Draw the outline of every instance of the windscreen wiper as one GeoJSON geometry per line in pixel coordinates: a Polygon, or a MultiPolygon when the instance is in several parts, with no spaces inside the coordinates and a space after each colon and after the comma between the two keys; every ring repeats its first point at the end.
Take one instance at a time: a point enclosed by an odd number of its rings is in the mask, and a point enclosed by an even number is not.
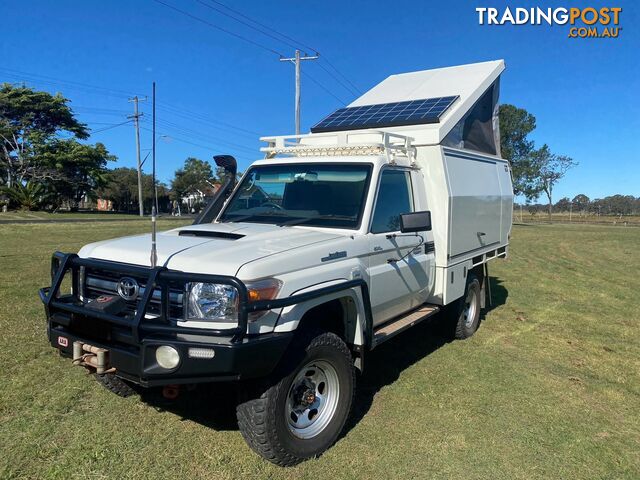
{"type": "Polygon", "coordinates": [[[279,214],[270,212],[268,213],[264,213],[254,214],[250,214],[241,216],[225,218],[220,223],[236,223],[244,221],[255,217],[256,218],[267,216],[278,216],[276,217],[288,216],[285,214],[279,214]]]}
{"type": "Polygon", "coordinates": [[[320,215],[304,218],[300,218],[285,222],[277,224],[279,226],[294,226],[303,224],[311,221],[318,220],[330,219],[345,220],[349,220],[353,221],[357,220],[354,217],[346,215],[337,215],[327,214],[325,215],[320,215]]]}

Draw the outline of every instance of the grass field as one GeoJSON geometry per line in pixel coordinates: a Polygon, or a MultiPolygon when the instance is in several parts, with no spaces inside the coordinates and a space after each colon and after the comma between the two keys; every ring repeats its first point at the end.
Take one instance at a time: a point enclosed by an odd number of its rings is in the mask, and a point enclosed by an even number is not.
{"type": "MultiPolygon", "coordinates": [[[[491,264],[495,305],[487,314],[477,334],[471,340],[448,343],[437,335],[434,325],[421,325],[378,348],[366,360],[368,370],[360,380],[354,420],[341,440],[323,456],[288,470],[266,463],[249,450],[236,428],[228,393],[211,392],[165,409],[152,399],[120,398],[106,391],[81,369],[60,358],[46,342],[43,313],[36,291],[48,281],[49,255],[55,249],[75,251],[86,242],[148,230],[148,222],[0,225],[0,367],[0,479],[13,478],[166,478],[189,479],[212,478],[307,478],[622,479],[640,479],[640,364],[638,276],[640,269],[640,229],[596,226],[539,225],[514,227],[510,259],[491,264]]],[[[179,225],[165,220],[160,226],[179,225]]]]}
{"type": "MultiPolygon", "coordinates": [[[[36,223],[59,222],[89,222],[98,220],[103,221],[111,221],[140,220],[137,214],[132,214],[109,212],[101,212],[97,211],[89,212],[63,212],[53,213],[38,211],[27,211],[19,210],[17,211],[0,212],[0,224],[5,223],[36,223]]],[[[180,220],[180,218],[171,217],[167,212],[159,216],[169,220],[180,220]]],[[[184,218],[193,218],[187,214],[184,218]]]]}

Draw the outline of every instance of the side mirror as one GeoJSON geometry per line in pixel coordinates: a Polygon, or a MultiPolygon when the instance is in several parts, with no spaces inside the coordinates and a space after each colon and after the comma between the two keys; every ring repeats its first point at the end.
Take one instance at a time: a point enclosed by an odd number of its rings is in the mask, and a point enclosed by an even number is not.
{"type": "Polygon", "coordinates": [[[432,228],[430,211],[422,211],[420,212],[415,212],[403,214],[400,215],[400,229],[402,233],[411,233],[425,231],[430,231],[432,228]]]}

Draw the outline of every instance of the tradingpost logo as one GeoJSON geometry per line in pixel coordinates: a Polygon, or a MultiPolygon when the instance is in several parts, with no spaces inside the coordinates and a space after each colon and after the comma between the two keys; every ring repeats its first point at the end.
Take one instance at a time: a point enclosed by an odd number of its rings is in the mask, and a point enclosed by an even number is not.
{"type": "Polygon", "coordinates": [[[478,20],[480,25],[503,25],[507,24],[516,25],[569,25],[568,38],[617,38],[622,30],[620,26],[621,7],[606,7],[598,8],[588,7],[578,8],[574,7],[570,8],[559,7],[555,8],[544,8],[536,7],[526,8],[518,7],[513,9],[508,7],[501,9],[490,7],[477,7],[478,20]]]}

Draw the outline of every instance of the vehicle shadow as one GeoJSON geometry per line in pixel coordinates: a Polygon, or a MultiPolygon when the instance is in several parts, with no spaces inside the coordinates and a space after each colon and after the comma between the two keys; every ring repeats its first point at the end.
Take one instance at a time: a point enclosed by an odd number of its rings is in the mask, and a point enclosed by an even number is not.
{"type": "MultiPolygon", "coordinates": [[[[359,379],[353,411],[349,421],[343,433],[344,436],[352,428],[367,414],[377,393],[383,388],[395,382],[403,371],[427,357],[440,348],[453,341],[454,327],[448,319],[446,310],[434,316],[428,320],[413,327],[371,351],[365,358],[365,370],[359,379]]],[[[508,292],[499,278],[490,277],[492,297],[491,307],[487,300],[487,307],[482,310],[480,321],[484,321],[488,312],[504,304],[508,296],[508,292]]]]}
{"type": "MultiPolygon", "coordinates": [[[[395,382],[403,371],[427,357],[440,348],[453,341],[453,330],[444,313],[439,313],[430,319],[411,328],[376,348],[365,356],[365,371],[357,380],[357,391],[352,414],[342,434],[346,435],[369,411],[376,395],[382,388],[395,382]]],[[[231,383],[201,384],[193,388],[182,388],[181,393],[176,400],[168,400],[163,397],[160,389],[145,390],[141,395],[141,400],[159,411],[169,411],[179,416],[186,421],[193,421],[210,428],[221,431],[238,430],[235,411],[238,402],[237,387],[231,383]]],[[[482,311],[481,322],[485,319],[488,312],[504,304],[508,296],[508,292],[499,278],[491,277],[492,305],[482,311]]]]}

